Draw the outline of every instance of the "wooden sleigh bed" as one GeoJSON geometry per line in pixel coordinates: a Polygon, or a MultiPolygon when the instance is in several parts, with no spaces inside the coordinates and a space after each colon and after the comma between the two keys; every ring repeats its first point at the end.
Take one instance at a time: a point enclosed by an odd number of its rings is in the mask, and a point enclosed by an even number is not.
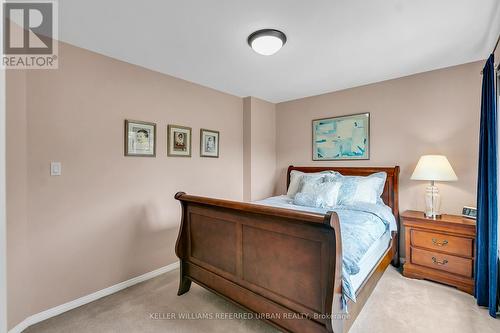
{"type": "MultiPolygon", "coordinates": [[[[324,215],[255,204],[193,196],[180,192],[174,196],[182,204],[182,219],[176,246],[176,253],[180,260],[180,280],[178,296],[188,292],[192,281],[256,314],[261,318],[282,331],[297,332],[347,332],[391,261],[395,266],[399,265],[398,246],[398,234],[394,231],[391,242],[385,253],[368,275],[356,293],[357,302],[348,302],[348,316],[341,308],[342,284],[342,249],[339,220],[335,211],[324,215]]],[[[290,182],[290,171],[295,170],[308,173],[330,170],[337,171],[344,175],[364,176],[383,171],[388,174],[382,198],[386,205],[390,206],[397,221],[399,221],[398,200],[398,185],[399,167],[297,167],[289,166],[287,176],[287,188],[290,182]]]]}

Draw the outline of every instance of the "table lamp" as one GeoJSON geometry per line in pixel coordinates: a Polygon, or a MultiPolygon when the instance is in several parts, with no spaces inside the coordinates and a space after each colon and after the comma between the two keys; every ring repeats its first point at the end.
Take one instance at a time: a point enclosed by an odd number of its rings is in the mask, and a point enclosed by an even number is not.
{"type": "Polygon", "coordinates": [[[425,180],[430,181],[430,186],[426,187],[425,198],[425,217],[434,219],[440,215],[440,206],[441,200],[438,188],[435,184],[435,181],[455,181],[458,179],[446,156],[440,155],[423,155],[419,160],[415,169],[411,177],[412,180],[425,180]]]}

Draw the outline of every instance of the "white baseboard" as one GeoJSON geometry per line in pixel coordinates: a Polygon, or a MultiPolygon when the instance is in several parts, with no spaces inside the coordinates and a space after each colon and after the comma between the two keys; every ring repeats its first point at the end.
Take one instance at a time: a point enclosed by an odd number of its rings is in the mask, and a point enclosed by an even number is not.
{"type": "Polygon", "coordinates": [[[179,266],[179,261],[171,264],[117,284],[71,301],[44,311],[30,316],[8,331],[8,333],[20,333],[30,326],[73,309],[94,301],[117,292],[134,285],[171,271],[177,269],[179,266]]]}

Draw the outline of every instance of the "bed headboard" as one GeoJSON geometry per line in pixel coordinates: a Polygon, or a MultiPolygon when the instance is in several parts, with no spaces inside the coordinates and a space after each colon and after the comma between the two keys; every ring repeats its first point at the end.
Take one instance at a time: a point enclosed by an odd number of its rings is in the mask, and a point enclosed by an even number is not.
{"type": "Polygon", "coordinates": [[[287,173],[287,190],[290,183],[290,174],[292,170],[300,171],[306,173],[311,173],[325,171],[336,171],[343,175],[350,176],[366,176],[378,172],[386,172],[387,177],[382,196],[382,198],[385,204],[392,208],[393,213],[397,220],[399,220],[399,176],[400,166],[390,167],[313,167],[299,167],[289,166],[287,173]]]}

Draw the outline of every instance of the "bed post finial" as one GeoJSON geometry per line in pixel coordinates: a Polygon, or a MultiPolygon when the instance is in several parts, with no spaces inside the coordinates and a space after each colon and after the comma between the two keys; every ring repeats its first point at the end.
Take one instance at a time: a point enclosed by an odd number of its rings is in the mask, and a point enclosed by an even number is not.
{"type": "Polygon", "coordinates": [[[175,199],[180,200],[181,197],[187,193],[180,191],[176,193],[174,197],[175,199]]]}

